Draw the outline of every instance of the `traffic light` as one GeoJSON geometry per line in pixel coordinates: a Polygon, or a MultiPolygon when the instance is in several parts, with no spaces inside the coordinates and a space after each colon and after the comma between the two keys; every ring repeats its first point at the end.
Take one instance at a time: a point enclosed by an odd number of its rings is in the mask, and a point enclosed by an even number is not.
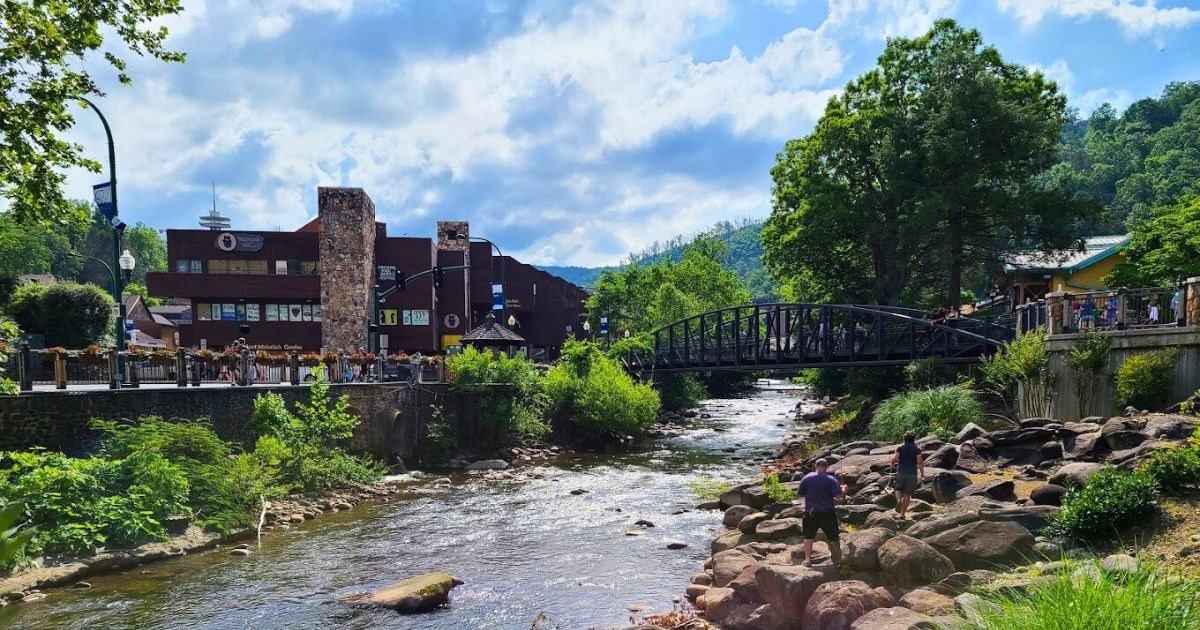
{"type": "Polygon", "coordinates": [[[406,289],[406,273],[402,271],[397,271],[396,282],[396,289],[402,291],[406,289]]]}
{"type": "Polygon", "coordinates": [[[433,284],[434,288],[440,288],[442,285],[443,275],[443,271],[440,266],[433,269],[433,284]]]}

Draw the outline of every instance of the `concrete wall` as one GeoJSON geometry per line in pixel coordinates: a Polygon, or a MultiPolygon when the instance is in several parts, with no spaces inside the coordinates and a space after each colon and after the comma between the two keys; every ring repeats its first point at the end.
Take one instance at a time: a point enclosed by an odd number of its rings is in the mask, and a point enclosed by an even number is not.
{"type": "MultiPolygon", "coordinates": [[[[307,400],[309,389],[305,386],[239,388],[227,387],[130,389],[32,393],[19,396],[0,396],[0,450],[25,450],[37,446],[78,456],[92,449],[100,437],[87,426],[91,418],[132,419],[146,415],[159,415],[167,418],[208,419],[219,436],[251,447],[256,437],[251,421],[253,401],[257,395],[272,392],[282,395],[290,406],[294,401],[307,400]]],[[[441,405],[448,420],[458,423],[463,407],[462,400],[445,385],[433,384],[411,389],[401,383],[331,385],[333,396],[349,395],[351,409],[363,420],[346,446],[352,451],[376,455],[391,464],[397,455],[409,461],[416,457],[420,437],[432,414],[432,405],[441,405]]]]}
{"type": "MultiPolygon", "coordinates": [[[[1132,355],[1149,352],[1169,347],[1177,347],[1181,351],[1175,367],[1175,382],[1170,401],[1174,402],[1186,399],[1200,387],[1200,327],[1186,327],[1116,331],[1106,332],[1113,340],[1108,373],[1112,374],[1132,355]]],[[[1110,378],[1102,379],[1095,389],[1088,409],[1078,410],[1074,376],[1067,364],[1067,357],[1080,334],[1063,334],[1047,336],[1047,349],[1051,355],[1051,369],[1056,376],[1050,416],[1065,421],[1073,421],[1085,416],[1110,416],[1121,412],[1116,408],[1114,387],[1110,378]]]]}

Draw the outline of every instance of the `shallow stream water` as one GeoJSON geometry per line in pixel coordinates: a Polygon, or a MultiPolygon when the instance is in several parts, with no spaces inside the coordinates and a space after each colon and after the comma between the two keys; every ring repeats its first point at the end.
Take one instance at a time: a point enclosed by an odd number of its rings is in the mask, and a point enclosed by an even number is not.
{"type": "Polygon", "coordinates": [[[563,456],[546,465],[515,468],[515,480],[476,475],[452,475],[450,485],[434,483],[440,474],[415,475],[407,492],[391,500],[321,517],[290,530],[267,533],[249,558],[232,557],[221,549],[89,579],[92,589],[56,589],[44,601],[0,608],[0,628],[383,628],[457,630],[478,628],[529,629],[540,612],[548,618],[540,628],[618,627],[629,624],[631,605],[647,605],[657,611],[668,610],[707,556],[710,541],[720,529],[720,511],[697,511],[688,483],[704,477],[735,481],[756,472],[764,456],[777,449],[784,434],[795,429],[792,410],[802,396],[798,390],[762,390],[747,398],[706,401],[698,410],[702,415],[682,435],[656,440],[636,452],[563,456]],[[450,607],[416,617],[338,604],[337,596],[375,588],[431,569],[446,571],[466,581],[452,593],[450,607]],[[667,541],[684,541],[689,547],[675,552],[666,548],[667,541]],[[639,518],[653,522],[653,529],[634,525],[639,518]],[[572,496],[577,487],[589,492],[572,496]]]}

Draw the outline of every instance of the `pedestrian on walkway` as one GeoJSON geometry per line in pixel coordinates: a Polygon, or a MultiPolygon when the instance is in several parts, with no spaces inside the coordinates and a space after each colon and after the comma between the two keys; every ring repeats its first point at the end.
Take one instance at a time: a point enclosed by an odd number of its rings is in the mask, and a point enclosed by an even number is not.
{"type": "Polygon", "coordinates": [[[819,531],[825,532],[833,564],[840,564],[842,556],[839,541],[839,527],[834,501],[846,498],[846,486],[842,485],[835,477],[827,472],[828,464],[827,459],[821,458],[816,461],[815,466],[816,470],[804,476],[800,483],[800,490],[804,497],[803,540],[804,566],[812,566],[812,546],[819,531]]]}
{"type": "Polygon", "coordinates": [[[920,447],[915,444],[915,434],[911,431],[904,434],[904,441],[894,453],[891,462],[896,471],[893,483],[896,501],[896,511],[901,519],[905,518],[912,496],[924,479],[924,457],[920,447]]]}

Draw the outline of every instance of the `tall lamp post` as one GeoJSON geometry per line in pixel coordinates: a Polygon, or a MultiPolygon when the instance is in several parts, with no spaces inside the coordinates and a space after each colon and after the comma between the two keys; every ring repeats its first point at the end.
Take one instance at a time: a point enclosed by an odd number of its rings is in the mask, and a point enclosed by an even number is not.
{"type": "MultiPolygon", "coordinates": [[[[485,242],[495,249],[498,256],[501,257],[501,276],[500,283],[502,288],[501,292],[505,302],[507,298],[504,291],[506,280],[506,260],[501,250],[498,245],[486,238],[473,236],[469,237],[462,234],[455,235],[455,240],[464,240],[481,242],[485,242]]],[[[502,303],[500,312],[495,314],[498,321],[505,321],[503,317],[506,311],[506,304],[502,303]]],[[[494,267],[490,266],[492,277],[493,284],[495,280],[494,267]]],[[[468,328],[470,322],[468,317],[468,328]]],[[[470,309],[468,305],[468,314],[470,309]]]]}
{"type": "MultiPolygon", "coordinates": [[[[126,332],[125,328],[126,308],[122,297],[124,285],[129,281],[132,272],[136,266],[136,258],[126,249],[117,257],[118,267],[123,274],[118,275],[110,265],[102,259],[73,252],[69,255],[98,262],[109,272],[112,283],[112,294],[117,296],[116,303],[118,315],[115,330],[115,345],[118,352],[124,350],[126,345],[126,332]]],[[[117,383],[124,383],[124,362],[118,356],[117,367],[117,383]]]]}

